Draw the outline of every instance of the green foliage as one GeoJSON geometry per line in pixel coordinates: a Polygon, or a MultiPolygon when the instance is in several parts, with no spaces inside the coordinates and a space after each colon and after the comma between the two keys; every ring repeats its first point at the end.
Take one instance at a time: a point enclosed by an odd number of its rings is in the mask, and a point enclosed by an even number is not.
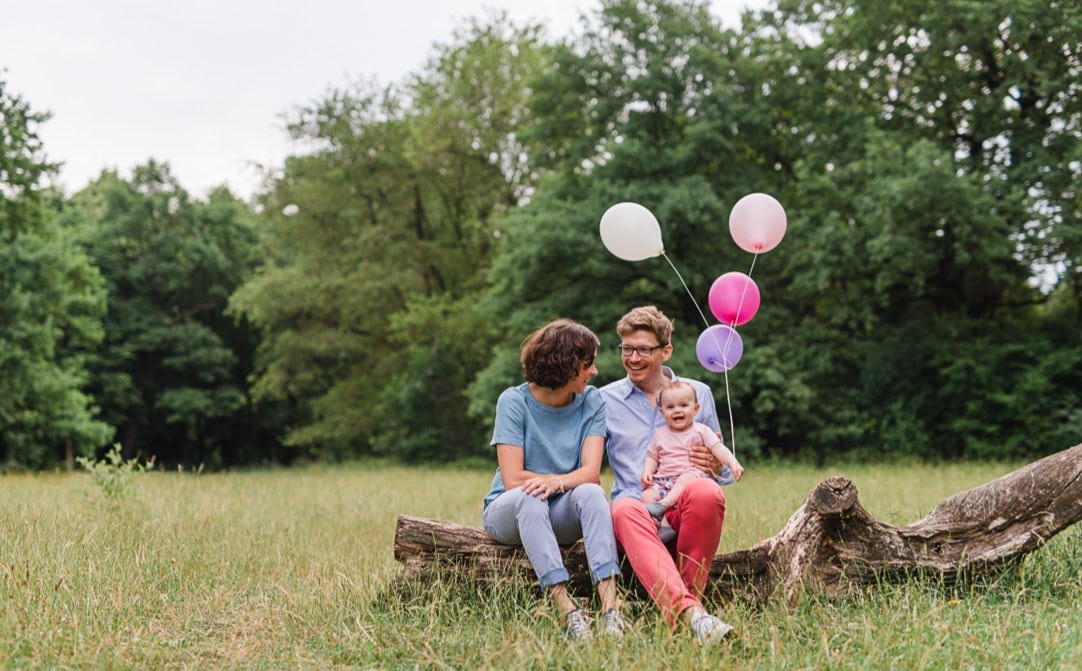
{"type": "Polygon", "coordinates": [[[296,112],[289,129],[316,149],[310,154],[289,158],[283,175],[263,198],[268,263],[233,296],[233,308],[263,330],[259,375],[252,389],[257,399],[293,407],[287,443],[328,458],[370,452],[397,454],[406,458],[454,458],[483,448],[479,425],[466,416],[462,390],[487,356],[493,334],[475,310],[475,296],[491,254],[497,215],[515,205],[532,182],[516,134],[525,117],[526,79],[539,63],[536,28],[515,28],[498,16],[488,24],[470,23],[450,45],[440,47],[424,70],[401,88],[380,89],[368,83],[330,93],[326,99],[296,112]]]}
{"type": "Polygon", "coordinates": [[[780,0],[764,11],[746,14],[740,30],[722,29],[702,0],[605,0],[574,36],[546,44],[537,26],[513,27],[504,15],[469,22],[412,77],[390,88],[363,82],[341,88],[290,114],[288,132],[310,150],[291,157],[258,198],[259,217],[223,189],[203,203],[191,199],[160,164],[147,163],[128,181],[109,173],[69,200],[40,188],[54,168],[45,158],[35,128],[47,118],[0,89],[0,448],[8,467],[39,467],[107,443],[113,426],[129,455],[145,445],[165,461],[224,463],[376,454],[429,461],[483,456],[497,392],[520,379],[516,352],[523,336],[545,320],[568,315],[592,327],[602,338],[599,384],[621,376],[612,325],[632,305],[656,304],[676,321],[674,369],[710,382],[723,406],[724,380],[700,369],[693,350],[703,319],[669,262],[680,272],[700,306],[717,275],[750,268],[751,258],[732,244],[725,224],[732,204],[747,192],[770,192],[786,206],[790,223],[783,245],[753,262],[764,305],[743,328],[744,359],[728,379],[739,440],[755,456],[966,458],[1032,456],[1082,439],[1082,356],[1076,343],[1082,317],[1081,103],[1080,12],[1072,3],[1021,0],[968,1],[780,0]],[[661,221],[667,258],[628,264],[606,253],[596,223],[608,206],[628,199],[649,207],[661,221]]]}
{"type": "Polygon", "coordinates": [[[140,463],[137,458],[125,460],[121,453],[121,445],[117,442],[102,458],[97,460],[84,457],[76,457],[76,462],[82,467],[89,472],[92,481],[99,489],[108,502],[115,504],[132,496],[134,490],[135,478],[153,465],[153,458],[148,462],[140,463]]]}
{"type": "MultiPolygon", "coordinates": [[[[1064,331],[1080,327],[1075,261],[1079,203],[1072,189],[1079,171],[1078,97],[1069,94],[1082,75],[1077,53],[1081,14],[1065,5],[1040,3],[788,2],[748,18],[742,33],[721,31],[698,2],[608,1],[583,33],[554,48],[553,64],[535,84],[531,105],[537,120],[526,132],[533,162],[552,171],[527,204],[508,217],[482,308],[507,326],[496,356],[471,384],[471,413],[487,418],[499,388],[517,380],[513,354],[521,335],[545,320],[566,313],[605,333],[623,311],[637,304],[657,304],[677,322],[675,369],[711,382],[724,408],[722,381],[700,369],[691,352],[703,322],[663,259],[630,264],[609,256],[597,239],[597,220],[609,205],[622,200],[639,201],[659,216],[667,253],[703,306],[711,281],[726,270],[747,270],[750,259],[731,245],[724,223],[735,199],[753,190],[773,193],[787,208],[790,225],[783,245],[754,262],[764,307],[742,331],[746,355],[730,379],[736,423],[753,449],[769,454],[876,458],[886,454],[941,458],[1036,455],[1079,441],[1078,352],[1064,331]]],[[[602,358],[600,383],[621,375],[617,360],[602,358]]]]}
{"type": "MultiPolygon", "coordinates": [[[[650,207],[664,225],[666,251],[691,287],[706,288],[723,267],[735,265],[741,257],[718,231],[727,204],[735,201],[756,175],[774,179],[762,169],[774,144],[769,137],[751,135],[762,117],[755,97],[741,95],[753,85],[746,80],[748,59],[701,4],[606,2],[592,26],[554,49],[553,64],[534,84],[530,107],[538,121],[526,131],[534,160],[554,173],[539,186],[530,203],[509,215],[491,272],[484,309],[505,326],[501,349],[471,387],[471,411],[478,416],[489,416],[499,388],[517,380],[513,354],[524,334],[546,320],[563,314],[584,322],[603,337],[603,352],[616,343],[611,331],[618,317],[634,304],[656,304],[676,321],[675,343],[680,358],[692,351],[702,318],[670,268],[664,262],[629,264],[607,254],[597,236],[597,220],[609,205],[626,199],[650,207]],[[718,170],[720,158],[731,159],[725,171],[718,170]]],[[[601,382],[619,376],[618,358],[610,355],[600,359],[601,382]]]]}
{"type": "Polygon", "coordinates": [[[105,319],[105,340],[90,361],[91,387],[107,420],[117,428],[126,455],[150,451],[163,462],[220,464],[260,457],[265,448],[256,442],[266,438],[268,421],[247,412],[246,377],[251,368],[256,338],[247,326],[224,315],[228,297],[255,266],[255,233],[248,208],[222,188],[211,194],[207,202],[193,201],[168,172],[168,167],[152,162],[136,168],[130,182],[108,172],[70,199],[61,216],[66,226],[76,234],[99,267],[108,287],[108,312],[105,319]]]}
{"type": "Polygon", "coordinates": [[[798,91],[794,131],[808,140],[795,165],[784,257],[786,330],[775,331],[773,354],[800,358],[802,363],[774,380],[790,380],[812,391],[802,404],[771,403],[770,414],[756,416],[769,443],[790,452],[810,443],[816,453],[839,451],[871,457],[887,452],[935,457],[1036,455],[1078,441],[1077,428],[1068,421],[1082,400],[1074,390],[1051,381],[1076,379],[1078,368],[1073,342],[1062,337],[1065,323],[1079,323],[1077,280],[1065,250],[1078,227],[1059,224],[1078,219],[1078,204],[1058,179],[1082,144],[1067,128],[1078,115],[1077,101],[1064,99],[1065,73],[1082,74],[1076,52],[1082,17],[1075,10],[1038,3],[857,3],[784,2],[759,25],[760,40],[829,75],[824,86],[812,86],[805,67],[779,71],[777,88],[798,91]],[[822,35],[822,41],[802,39],[811,29],[822,35]],[[1049,263],[1056,265],[1051,289],[1049,263]]]}
{"type": "Polygon", "coordinates": [[[32,113],[25,101],[6,92],[5,83],[0,79],[0,455],[6,468],[45,468],[67,453],[88,454],[109,439],[109,427],[96,419],[93,402],[86,392],[86,356],[102,338],[101,318],[105,307],[101,278],[71,236],[59,228],[46,206],[46,195],[40,183],[55,167],[45,161],[36,129],[48,116],[32,113]]]}

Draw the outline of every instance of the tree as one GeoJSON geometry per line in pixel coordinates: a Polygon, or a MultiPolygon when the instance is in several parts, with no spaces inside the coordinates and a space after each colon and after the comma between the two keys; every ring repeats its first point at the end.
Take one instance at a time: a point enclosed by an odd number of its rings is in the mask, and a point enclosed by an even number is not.
{"type": "Polygon", "coordinates": [[[482,444],[477,425],[464,416],[462,389],[487,355],[492,332],[476,312],[474,296],[491,253],[496,215],[517,203],[531,184],[516,134],[525,114],[526,80],[539,61],[536,27],[515,28],[498,16],[487,24],[469,23],[451,45],[441,46],[423,71],[401,87],[380,88],[369,82],[333,92],[315,105],[297,111],[289,126],[294,137],[314,147],[310,154],[289,157],[281,176],[262,198],[269,261],[233,298],[234,308],[262,328],[261,371],[252,391],[258,399],[285,403],[296,410],[287,443],[329,457],[366,453],[393,453],[406,458],[456,458],[482,444]]]}
{"type": "Polygon", "coordinates": [[[754,26],[773,89],[799,92],[790,98],[792,134],[806,139],[795,164],[791,227],[786,250],[788,291],[776,298],[786,303],[790,331],[770,344],[773,357],[801,363],[760,390],[753,406],[770,427],[766,439],[791,451],[807,441],[824,450],[879,454],[883,450],[932,456],[1032,456],[1036,445],[1076,438],[1082,397],[1051,390],[1073,386],[1082,372],[1082,353],[1064,329],[1079,318],[1070,253],[1077,230],[1078,205],[1063,179],[1079,149],[1077,99],[1079,12],[1057,3],[870,3],[857,1],[829,3],[783,2],[754,26]],[[812,391],[795,400],[781,387],[793,384],[812,391]],[[1050,266],[1059,269],[1051,286],[1047,286],[1050,266]]]}
{"type": "MultiPolygon", "coordinates": [[[[547,173],[529,203],[508,216],[482,308],[508,326],[495,358],[471,385],[472,413],[487,418],[499,388],[514,381],[516,340],[545,319],[565,313],[603,330],[634,304],[655,303],[677,321],[675,368],[698,371],[692,348],[702,320],[677,277],[661,259],[629,264],[608,256],[597,239],[597,221],[610,205],[627,199],[647,205],[662,223],[665,248],[701,304],[712,280],[725,271],[748,269],[748,256],[734,248],[724,226],[730,206],[749,191],[772,192],[789,210],[789,228],[783,246],[754,262],[764,305],[753,322],[741,328],[746,354],[729,381],[746,448],[788,455],[1032,457],[1038,445],[1076,440],[1082,414],[1082,394],[1053,390],[1082,388],[1082,351],[1069,333],[1078,329],[1079,309],[1071,260],[1077,241],[1078,102],[1078,11],[1063,3],[903,3],[783,1],[769,11],[748,15],[742,32],[722,31],[699,2],[606,1],[591,26],[555,49],[553,64],[533,86],[534,125],[526,131],[532,162],[547,173]]],[[[600,357],[601,382],[620,371],[614,353],[600,357]]]]}
{"type": "Polygon", "coordinates": [[[118,429],[125,455],[154,454],[161,462],[218,464],[274,457],[273,440],[247,408],[246,377],[251,369],[255,338],[250,328],[224,315],[228,298],[255,266],[255,234],[249,209],[223,188],[212,193],[207,202],[193,201],[169,173],[168,166],[151,161],[135,168],[130,182],[109,171],[71,198],[63,213],[64,224],[75,232],[104,275],[108,292],[108,312],[105,319],[105,339],[91,362],[93,392],[101,405],[103,417],[118,429]]]}
{"type": "Polygon", "coordinates": [[[663,225],[665,251],[702,304],[709,284],[724,271],[747,268],[749,258],[730,242],[723,226],[728,206],[750,191],[774,191],[786,181],[788,137],[770,132],[771,109],[758,90],[758,66],[747,54],[737,34],[722,29],[702,2],[607,1],[585,30],[553,48],[552,63],[534,83],[531,107],[536,122],[525,131],[532,162],[546,174],[529,203],[507,216],[483,308],[505,328],[495,359],[471,385],[471,413],[488,419],[500,388],[517,381],[515,350],[523,335],[553,316],[573,316],[602,334],[601,381],[617,376],[620,367],[611,330],[619,316],[633,305],[655,304],[676,321],[674,366],[685,371],[696,367],[693,342],[706,324],[677,276],[662,258],[629,265],[606,253],[597,234],[598,221],[609,205],[632,200],[651,209],[663,225]]]}
{"type": "Polygon", "coordinates": [[[47,195],[41,182],[56,170],[44,156],[37,129],[49,116],[33,112],[23,98],[6,92],[6,83],[0,78],[0,450],[8,467],[43,468],[62,456],[72,460],[76,454],[88,454],[108,440],[109,428],[95,417],[95,407],[86,392],[85,356],[102,337],[100,318],[104,310],[104,295],[99,274],[66,232],[59,228],[47,206],[47,195]]]}

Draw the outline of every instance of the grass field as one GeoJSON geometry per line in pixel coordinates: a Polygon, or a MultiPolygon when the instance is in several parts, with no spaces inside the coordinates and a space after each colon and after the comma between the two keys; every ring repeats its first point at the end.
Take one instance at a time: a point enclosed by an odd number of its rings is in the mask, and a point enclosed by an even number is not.
{"type": "MultiPolygon", "coordinates": [[[[487,591],[448,578],[421,586],[397,583],[392,548],[395,517],[402,512],[478,525],[481,499],[491,480],[491,470],[434,470],[370,464],[213,474],[151,472],[137,476],[132,497],[111,505],[85,474],[12,475],[0,477],[0,660],[5,668],[247,668],[692,669],[1082,669],[1082,531],[1077,524],[992,584],[953,588],[926,581],[884,587],[843,601],[808,599],[796,606],[719,603],[712,607],[738,630],[720,646],[699,648],[685,632],[669,632],[649,604],[632,601],[633,631],[622,641],[565,642],[548,606],[527,586],[511,584],[487,591]]],[[[868,512],[887,522],[915,521],[946,496],[1007,473],[1014,465],[984,465],[848,467],[821,469],[796,466],[750,467],[744,481],[727,489],[728,515],[720,550],[740,549],[777,532],[812,487],[825,476],[843,474],[855,481],[868,512]]]]}

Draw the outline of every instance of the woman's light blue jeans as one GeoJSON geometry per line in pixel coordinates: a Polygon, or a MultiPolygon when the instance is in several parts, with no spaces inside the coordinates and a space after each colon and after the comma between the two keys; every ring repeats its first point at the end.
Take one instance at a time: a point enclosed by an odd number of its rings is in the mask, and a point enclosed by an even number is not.
{"type": "Polygon", "coordinates": [[[483,514],[482,520],[485,531],[497,542],[510,545],[520,545],[524,548],[542,587],[547,588],[568,580],[569,574],[563,563],[559,546],[570,544],[582,537],[588,562],[594,583],[619,574],[617,551],[608,499],[599,484],[583,484],[565,493],[544,500],[525,493],[519,488],[506,491],[488,505],[483,514]]]}

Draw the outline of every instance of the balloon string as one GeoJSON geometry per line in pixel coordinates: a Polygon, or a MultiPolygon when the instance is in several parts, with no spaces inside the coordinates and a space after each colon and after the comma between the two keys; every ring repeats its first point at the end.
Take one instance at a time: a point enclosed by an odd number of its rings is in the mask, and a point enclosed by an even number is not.
{"type": "MultiPolygon", "coordinates": [[[[727,408],[729,416],[730,428],[732,438],[731,453],[736,457],[735,438],[735,426],[730,398],[730,392],[728,374],[728,367],[723,370],[725,384],[727,408]]],[[[744,283],[741,295],[736,312],[737,317],[734,318],[734,322],[730,327],[725,347],[722,351],[723,355],[727,355],[729,346],[735,334],[735,322],[742,313],[742,307],[747,291],[748,283],[744,283]]],[[[753,256],[749,270],[747,274],[750,280],[758,255],[757,251],[753,256]]]]}
{"type": "MultiPolygon", "coordinates": [[[[735,426],[730,395],[728,377],[726,368],[724,372],[725,384],[725,396],[730,424],[731,445],[730,449],[734,456],[736,455],[735,442],[735,426]]],[[[672,268],[681,282],[695,307],[707,328],[709,330],[710,324],[687,284],[679,271],[663,250],[662,255],[672,268]]],[[[719,346],[717,340],[712,332],[711,337],[714,341],[715,346],[719,346]]],[[[721,350],[724,359],[726,351],[727,353],[728,342],[725,349],[721,350]]],[[[751,266],[754,267],[754,258],[751,266]]]]}
{"type": "Polygon", "coordinates": [[[676,267],[663,250],[662,255],[672,268],[691,299],[693,304],[696,308],[706,327],[709,328],[710,324],[694,297],[686,282],[676,267]]]}

